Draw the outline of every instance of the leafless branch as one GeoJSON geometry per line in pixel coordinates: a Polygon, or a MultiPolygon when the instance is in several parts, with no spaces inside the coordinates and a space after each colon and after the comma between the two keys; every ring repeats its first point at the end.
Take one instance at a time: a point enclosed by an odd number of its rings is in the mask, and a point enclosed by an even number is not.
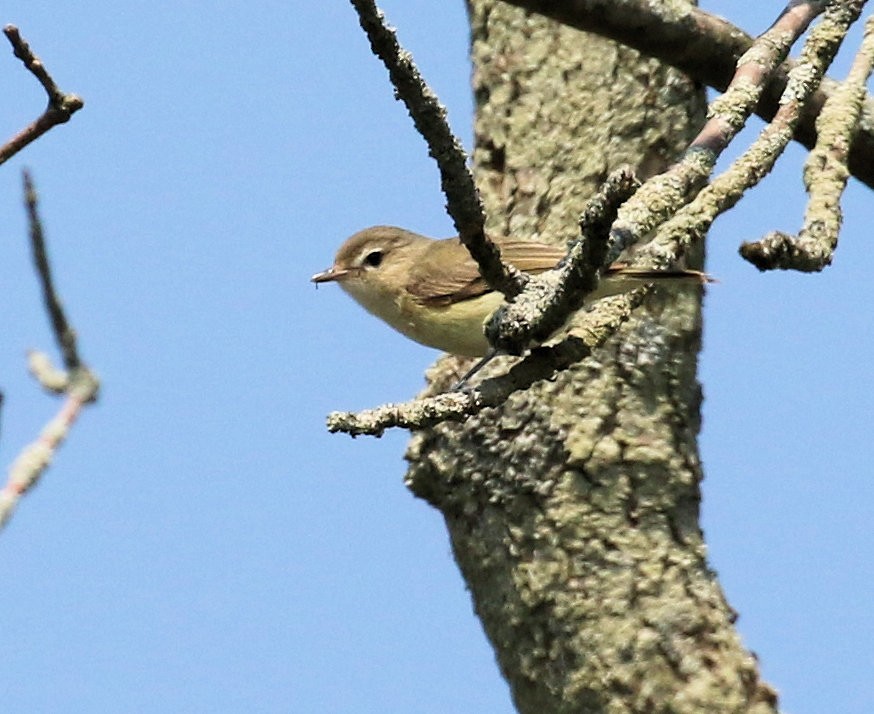
{"type": "MultiPolygon", "coordinates": [[[[680,11],[676,4],[651,2],[644,0],[504,0],[510,4],[549,17],[569,26],[610,38],[675,67],[694,79],[721,91],[728,87],[735,72],[737,60],[751,48],[753,37],[726,20],[690,5],[684,5],[680,11]]],[[[850,173],[870,187],[874,186],[874,99],[866,95],[860,120],[849,151],[848,162],[850,173]]],[[[809,149],[816,143],[815,120],[827,99],[837,88],[837,83],[826,78],[804,108],[794,134],[795,139],[809,149]]],[[[769,77],[755,111],[763,119],[770,121],[776,113],[793,63],[788,60],[769,77]]]]}
{"type": "Polygon", "coordinates": [[[366,435],[381,436],[387,428],[396,427],[411,429],[420,429],[445,421],[460,421],[487,408],[501,404],[514,392],[526,389],[538,380],[547,379],[577,363],[606,341],[644,300],[650,288],[644,287],[630,293],[599,303],[582,326],[575,329],[573,334],[555,345],[536,347],[505,374],[485,380],[478,386],[465,391],[449,392],[401,404],[390,404],[357,413],[347,412],[332,412],[326,420],[330,432],[343,432],[353,436],[366,435]]]}
{"type": "Polygon", "coordinates": [[[0,492],[0,528],[7,523],[20,497],[37,483],[85,405],[96,400],[100,384],[96,376],[81,360],[77,351],[74,330],[67,321],[52,281],[38,208],[37,195],[29,175],[25,171],[24,178],[25,201],[30,224],[30,236],[35,262],[51,324],[67,370],[59,370],[53,366],[48,356],[39,352],[31,352],[28,360],[31,373],[48,391],[64,395],[64,401],[57,415],[45,426],[36,440],[23,449],[10,468],[7,482],[0,492]]]}
{"type": "Polygon", "coordinates": [[[446,118],[446,111],[419,72],[410,53],[401,47],[393,30],[385,24],[384,16],[373,0],[350,0],[359,15],[360,23],[370,41],[373,53],[385,64],[398,97],[405,103],[417,129],[428,144],[430,154],[436,161],[440,171],[442,188],[447,200],[447,210],[453,221],[462,243],[467,247],[488,284],[510,298],[518,294],[527,282],[527,276],[501,261],[499,249],[484,234],[485,219],[484,209],[472,175],[467,166],[467,157],[459,140],[453,135],[446,118]]]}
{"type": "Polygon", "coordinates": [[[18,28],[8,24],[3,31],[13,48],[14,55],[22,61],[27,69],[36,77],[48,95],[48,105],[44,113],[0,148],[0,165],[55,126],[67,122],[73,114],[84,106],[83,100],[76,95],[62,92],[46,69],[42,62],[32,51],[27,43],[20,35],[18,28]]]}
{"type": "Polygon", "coordinates": [[[740,250],[742,256],[761,270],[790,269],[808,272],[819,271],[831,263],[833,253],[837,245],[842,216],[840,202],[849,175],[847,161],[851,140],[860,115],[865,94],[866,83],[874,65],[874,17],[868,17],[863,40],[847,78],[829,98],[817,119],[818,142],[806,160],[804,178],[809,197],[805,213],[804,224],[797,237],[776,230],[755,243],[744,243],[740,250]]]}
{"type": "MultiPolygon", "coordinates": [[[[765,127],[752,145],[722,174],[715,179],[660,229],[658,239],[648,246],[650,254],[665,246],[683,245],[703,238],[715,218],[735,205],[746,191],[757,184],[771,169],[791,139],[794,128],[799,120],[802,107],[815,90],[835,55],[848,29],[861,13],[866,0],[853,0],[844,3],[829,2],[822,22],[812,30],[805,43],[798,61],[791,70],[780,108],[771,123],[765,127]]],[[[672,255],[673,248],[668,248],[667,255],[672,255]]]]}
{"type": "Polygon", "coordinates": [[[622,167],[609,176],[599,192],[588,202],[579,222],[581,238],[573,244],[561,268],[531,278],[524,291],[513,301],[502,306],[490,319],[486,328],[486,335],[492,347],[509,354],[521,354],[528,345],[542,343],[567,321],[568,317],[582,307],[586,296],[598,286],[600,272],[607,264],[609,230],[621,205],[641,186],[630,167],[622,167]]]}
{"type": "MultiPolygon", "coordinates": [[[[739,61],[735,75],[725,93],[712,102],[708,109],[709,118],[680,161],[661,174],[650,179],[620,210],[611,232],[613,244],[610,258],[614,259],[625,249],[639,242],[689,202],[706,183],[719,156],[742,128],[753,112],[767,80],[786,57],[791,47],[815,17],[823,11],[823,4],[810,0],[794,3],[786,9],[769,29],[758,38],[739,61]]],[[[665,262],[675,259],[675,255],[665,256],[665,262]]]]}
{"type": "Polygon", "coordinates": [[[80,368],[81,362],[77,351],[76,336],[67,319],[60,300],[54,287],[47,255],[42,225],[38,211],[38,198],[29,172],[24,171],[23,176],[25,199],[30,228],[30,237],[34,262],[41,286],[45,305],[66,369],[70,371],[80,368]]]}

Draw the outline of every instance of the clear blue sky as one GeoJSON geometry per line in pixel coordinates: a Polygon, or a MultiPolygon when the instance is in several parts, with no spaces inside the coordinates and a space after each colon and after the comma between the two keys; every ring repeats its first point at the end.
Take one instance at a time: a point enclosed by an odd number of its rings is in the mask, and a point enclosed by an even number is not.
{"type": "MultiPolygon", "coordinates": [[[[63,87],[86,98],[83,112],[0,169],[0,208],[6,229],[0,268],[6,303],[0,315],[0,385],[5,394],[0,451],[6,465],[58,406],[25,377],[24,349],[52,347],[27,251],[18,169],[31,166],[43,199],[43,212],[60,289],[80,334],[82,352],[105,381],[102,401],[85,415],[40,485],[24,501],[0,539],[5,615],[0,636],[0,699],[6,712],[393,712],[422,713],[511,712],[511,704],[454,565],[440,516],[402,485],[405,433],[354,440],[325,433],[324,416],[331,409],[364,407],[412,397],[435,354],[390,332],[332,286],[316,291],[307,278],[327,265],[343,237],[373,223],[394,223],[436,236],[450,235],[436,171],[369,49],[348,3],[34,2],[5,2],[2,21],[16,23],[63,87]]],[[[740,617],[739,630],[793,714],[874,710],[874,549],[871,537],[874,459],[870,241],[874,196],[855,183],[848,192],[846,229],[833,267],[820,276],[760,275],[736,256],[737,244],[774,228],[797,230],[802,214],[801,151],[795,148],[777,174],[712,232],[708,269],[722,280],[707,293],[701,376],[704,387],[704,522],[712,563],[740,617]]],[[[450,111],[450,118],[469,146],[471,117],[463,3],[385,0],[384,8],[450,111]]],[[[42,91],[11,55],[0,56],[4,94],[0,133],[11,135],[43,109],[42,91]]],[[[762,30],[783,4],[711,1],[706,6],[752,31],[762,30]]]]}

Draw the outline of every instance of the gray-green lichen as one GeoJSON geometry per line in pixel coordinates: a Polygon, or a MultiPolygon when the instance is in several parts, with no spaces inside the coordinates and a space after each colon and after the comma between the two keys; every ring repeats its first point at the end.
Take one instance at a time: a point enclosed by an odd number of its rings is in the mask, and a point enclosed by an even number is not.
{"type": "MultiPolygon", "coordinates": [[[[444,514],[455,555],[520,712],[772,712],[776,705],[774,693],[759,680],[753,657],[744,650],[731,624],[733,616],[707,563],[698,519],[700,467],[696,444],[701,396],[695,373],[700,334],[700,299],[694,290],[678,295],[656,293],[596,355],[460,424],[441,424],[414,436],[408,451],[407,485],[444,514]]],[[[630,163],[650,175],[674,161],[701,125],[703,104],[696,88],[680,76],[617,45],[564,28],[493,0],[470,0],[477,106],[475,164],[491,232],[562,243],[573,237],[584,202],[613,168],[630,163]]],[[[447,357],[431,376],[457,370],[456,361],[447,357]]]]}

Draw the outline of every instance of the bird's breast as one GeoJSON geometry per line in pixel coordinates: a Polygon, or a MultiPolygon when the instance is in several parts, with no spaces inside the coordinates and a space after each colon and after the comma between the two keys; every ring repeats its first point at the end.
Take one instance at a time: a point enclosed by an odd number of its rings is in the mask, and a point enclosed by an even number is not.
{"type": "Polygon", "coordinates": [[[489,292],[475,298],[441,306],[423,304],[405,291],[395,295],[370,288],[361,290],[352,280],[340,285],[364,308],[409,338],[420,343],[443,351],[462,356],[485,356],[489,346],[483,332],[483,322],[501,305],[503,299],[500,293],[489,292]]]}

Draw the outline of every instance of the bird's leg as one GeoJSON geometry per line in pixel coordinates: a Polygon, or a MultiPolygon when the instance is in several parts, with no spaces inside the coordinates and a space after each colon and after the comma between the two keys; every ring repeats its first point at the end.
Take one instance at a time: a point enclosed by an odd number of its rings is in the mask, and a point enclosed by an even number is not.
{"type": "Polygon", "coordinates": [[[486,355],[476,362],[464,375],[456,384],[451,387],[449,391],[458,391],[464,388],[468,380],[484,367],[495,357],[500,353],[493,348],[490,348],[486,355]]]}

